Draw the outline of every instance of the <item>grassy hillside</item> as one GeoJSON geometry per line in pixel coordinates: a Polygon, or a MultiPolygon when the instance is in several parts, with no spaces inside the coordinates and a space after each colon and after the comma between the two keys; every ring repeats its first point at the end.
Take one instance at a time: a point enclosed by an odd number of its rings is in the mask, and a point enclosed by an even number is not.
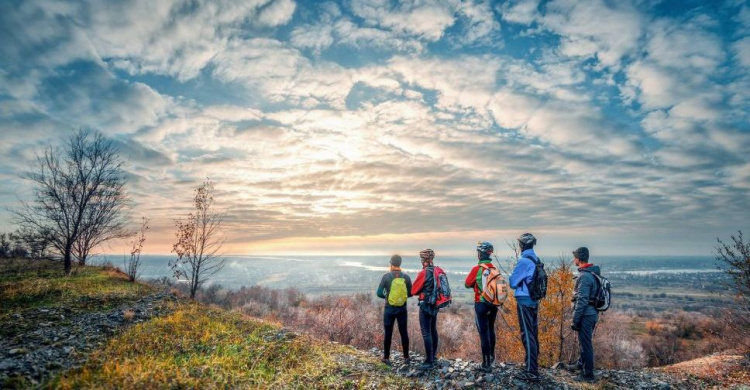
{"type": "Polygon", "coordinates": [[[287,332],[277,325],[252,320],[237,313],[215,309],[180,299],[149,300],[158,290],[145,285],[128,283],[125,276],[113,269],[86,266],[71,277],[64,277],[53,269],[59,265],[41,264],[25,269],[6,265],[0,268],[0,301],[2,305],[0,329],[4,329],[0,349],[5,349],[6,360],[0,360],[0,387],[32,387],[45,384],[54,388],[130,388],[134,387],[217,388],[406,388],[417,387],[412,381],[392,375],[373,358],[349,347],[317,341],[308,337],[287,332]],[[110,322],[114,322],[113,331],[101,340],[76,349],[56,341],[79,329],[88,329],[77,319],[84,318],[88,321],[99,313],[110,322]],[[79,358],[80,364],[66,367],[64,362],[43,361],[55,345],[79,358]],[[142,320],[136,314],[155,306],[161,307],[153,317],[142,320]],[[14,364],[18,367],[38,363],[39,370],[7,369],[14,364]],[[35,375],[40,369],[48,375],[35,375]],[[48,316],[41,323],[38,316],[48,316]]]}

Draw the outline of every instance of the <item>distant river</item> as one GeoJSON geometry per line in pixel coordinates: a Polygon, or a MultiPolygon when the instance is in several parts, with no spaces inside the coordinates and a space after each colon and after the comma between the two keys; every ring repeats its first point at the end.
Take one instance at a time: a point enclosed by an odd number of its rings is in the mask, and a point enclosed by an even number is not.
{"type": "MultiPolygon", "coordinates": [[[[315,295],[331,293],[374,292],[383,273],[388,270],[388,256],[383,256],[227,256],[225,268],[211,279],[211,283],[217,283],[229,288],[237,288],[244,286],[260,285],[275,288],[296,287],[309,294],[315,295]]],[[[714,260],[710,257],[644,257],[610,256],[591,260],[601,265],[604,273],[643,275],[666,273],[694,273],[717,272],[714,260]]],[[[463,291],[463,281],[469,271],[476,263],[476,259],[453,257],[437,257],[435,263],[446,270],[455,290],[463,291]]],[[[176,257],[165,255],[142,255],[143,262],[141,278],[147,279],[165,277],[172,277],[172,272],[168,266],[168,261],[176,257]]],[[[405,256],[402,267],[413,279],[421,268],[418,258],[405,256]]],[[[123,255],[101,255],[94,258],[94,263],[110,262],[116,266],[123,266],[123,255]]],[[[511,269],[508,260],[501,258],[501,267],[505,274],[511,269]]],[[[548,267],[553,267],[557,259],[544,259],[548,267]]]]}

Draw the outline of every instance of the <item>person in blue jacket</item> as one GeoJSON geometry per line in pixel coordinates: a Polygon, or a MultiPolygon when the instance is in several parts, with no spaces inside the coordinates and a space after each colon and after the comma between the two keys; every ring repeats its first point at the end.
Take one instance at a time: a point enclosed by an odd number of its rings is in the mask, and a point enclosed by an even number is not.
{"type": "Polygon", "coordinates": [[[540,261],[533,249],[537,242],[536,238],[530,233],[525,233],[517,238],[521,254],[512,273],[509,278],[510,287],[515,290],[514,295],[517,305],[517,312],[521,339],[525,349],[525,369],[516,378],[527,381],[539,381],[538,366],[538,302],[531,299],[529,292],[529,287],[532,283],[536,266],[535,261],[540,261]]]}

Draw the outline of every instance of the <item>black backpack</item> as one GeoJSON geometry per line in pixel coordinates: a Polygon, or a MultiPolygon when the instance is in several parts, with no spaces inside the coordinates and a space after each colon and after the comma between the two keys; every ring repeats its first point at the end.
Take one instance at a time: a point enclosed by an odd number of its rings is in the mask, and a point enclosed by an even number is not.
{"type": "Polygon", "coordinates": [[[541,300],[546,297],[547,291],[548,278],[542,262],[530,256],[523,256],[534,262],[535,266],[535,270],[533,276],[531,284],[527,286],[529,291],[530,298],[535,301],[541,300]]]}

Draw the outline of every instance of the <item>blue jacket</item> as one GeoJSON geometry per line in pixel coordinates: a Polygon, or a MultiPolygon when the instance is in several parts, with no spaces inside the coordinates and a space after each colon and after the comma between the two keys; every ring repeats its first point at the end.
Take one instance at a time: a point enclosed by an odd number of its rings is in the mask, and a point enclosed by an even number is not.
{"type": "Polygon", "coordinates": [[[535,263],[527,257],[532,257],[539,260],[533,249],[528,249],[523,251],[509,279],[510,287],[515,290],[514,297],[519,298],[525,297],[527,299],[517,299],[520,303],[533,302],[530,298],[528,287],[532,282],[535,269],[535,263]]]}

